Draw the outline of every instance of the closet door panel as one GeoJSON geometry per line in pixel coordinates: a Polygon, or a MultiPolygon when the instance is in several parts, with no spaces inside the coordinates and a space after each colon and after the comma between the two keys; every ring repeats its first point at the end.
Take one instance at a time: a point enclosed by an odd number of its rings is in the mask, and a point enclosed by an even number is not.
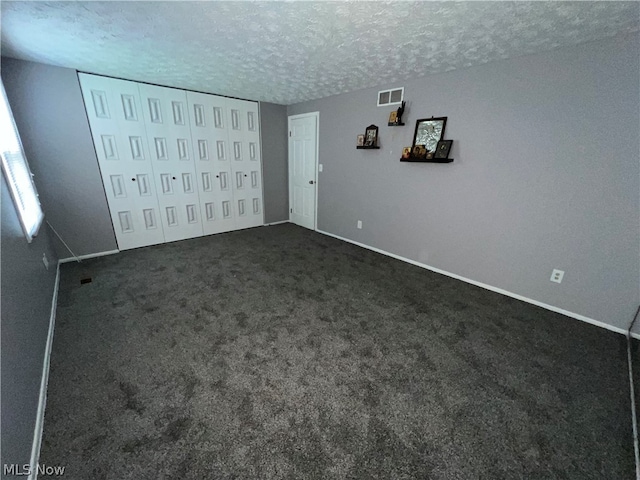
{"type": "Polygon", "coordinates": [[[233,176],[234,198],[234,208],[237,228],[245,228],[264,225],[263,212],[262,177],[260,139],[258,111],[258,104],[254,102],[232,99],[227,99],[227,113],[229,120],[229,126],[228,131],[231,150],[231,168],[233,176]]]}
{"type": "Polygon", "coordinates": [[[137,83],[80,73],[79,77],[92,135],[118,246],[122,250],[156,244],[164,242],[164,233],[161,222],[155,181],[147,144],[146,134],[137,83]]]}
{"type": "Polygon", "coordinates": [[[195,167],[186,91],[144,84],[139,84],[139,88],[152,166],[156,183],[160,210],[160,218],[164,228],[166,242],[196,237],[203,235],[201,208],[197,185],[197,173],[195,167]]]}
{"type": "Polygon", "coordinates": [[[229,145],[227,129],[229,122],[226,109],[227,98],[192,92],[187,92],[188,111],[191,123],[191,135],[194,152],[196,176],[202,214],[202,221],[204,234],[214,234],[237,229],[234,212],[233,187],[233,178],[230,164],[232,152],[229,145]]]}

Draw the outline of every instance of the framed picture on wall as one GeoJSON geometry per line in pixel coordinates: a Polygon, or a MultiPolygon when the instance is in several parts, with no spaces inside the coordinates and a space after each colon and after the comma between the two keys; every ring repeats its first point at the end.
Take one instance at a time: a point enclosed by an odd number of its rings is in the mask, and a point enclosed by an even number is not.
{"type": "Polygon", "coordinates": [[[440,159],[448,159],[450,151],[452,146],[453,140],[442,140],[438,142],[437,147],[435,154],[435,158],[440,159]]]}
{"type": "Polygon", "coordinates": [[[357,146],[363,146],[364,144],[365,139],[365,135],[361,134],[357,135],[357,146]]]}
{"type": "Polygon", "coordinates": [[[378,128],[376,125],[371,125],[365,129],[365,142],[364,146],[373,147],[377,146],[378,128]]]}
{"type": "Polygon", "coordinates": [[[425,145],[426,150],[433,153],[436,151],[437,145],[444,135],[447,117],[441,117],[435,118],[434,117],[427,119],[420,119],[416,121],[416,126],[413,145],[417,145],[420,144],[425,145]]]}

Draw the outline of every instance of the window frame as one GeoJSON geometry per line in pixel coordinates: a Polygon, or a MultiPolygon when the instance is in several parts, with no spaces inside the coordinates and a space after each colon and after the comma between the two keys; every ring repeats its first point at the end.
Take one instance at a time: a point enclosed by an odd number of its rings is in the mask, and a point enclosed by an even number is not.
{"type": "MultiPolygon", "coordinates": [[[[5,146],[0,143],[0,158],[1,168],[9,190],[15,210],[27,242],[31,243],[38,234],[44,220],[44,215],[36,186],[33,179],[34,176],[30,168],[7,95],[3,83],[0,79],[0,101],[4,103],[8,116],[7,127],[13,127],[13,132],[6,132],[7,136],[13,134],[15,142],[14,148],[18,147],[20,151],[13,151],[3,152],[5,146]],[[21,199],[25,194],[33,197],[29,199],[30,208],[37,207],[37,211],[31,212],[21,199]],[[28,175],[29,185],[18,185],[19,180],[16,176],[16,172],[25,181],[24,174],[28,175]],[[20,164],[21,171],[11,167],[9,163],[20,164]],[[27,212],[35,216],[34,221],[28,222],[27,212]],[[7,154],[17,154],[19,158],[8,159],[7,154]]],[[[0,126],[5,122],[0,121],[0,126]]],[[[4,136],[5,132],[0,132],[4,136]]]]}

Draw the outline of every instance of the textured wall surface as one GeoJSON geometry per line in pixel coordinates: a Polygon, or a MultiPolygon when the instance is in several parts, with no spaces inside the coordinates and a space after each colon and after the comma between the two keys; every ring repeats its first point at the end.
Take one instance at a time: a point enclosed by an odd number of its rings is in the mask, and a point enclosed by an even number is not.
{"type": "MultiPolygon", "coordinates": [[[[2,77],[30,166],[38,181],[38,189],[47,219],[76,255],[81,255],[114,250],[117,246],[79,84],[76,72],[68,69],[2,58],[2,77]]],[[[55,244],[60,259],[73,256],[56,237],[55,244]]]]}
{"type": "Polygon", "coordinates": [[[2,49],[4,55],[96,73],[165,85],[282,104],[289,104],[402,80],[608,37],[638,30],[638,2],[381,2],[269,2],[2,2],[2,49]]]}
{"type": "Polygon", "coordinates": [[[376,91],[396,85],[387,85],[288,107],[288,115],[320,110],[320,160],[325,170],[319,174],[318,228],[440,269],[619,327],[628,328],[639,301],[639,143],[639,79],[638,35],[631,35],[404,82],[407,104],[406,127],[386,127],[390,108],[376,108],[376,91]],[[412,164],[399,162],[402,147],[412,143],[416,118],[448,116],[445,138],[454,140],[451,164],[412,164]],[[372,123],[380,126],[380,151],[355,150],[356,136],[372,123]],[[566,271],[562,284],[551,283],[548,278],[555,267],[566,271]],[[356,229],[357,220],[363,220],[363,230],[356,229]]]}
{"type": "Polygon", "coordinates": [[[44,354],[46,345],[55,279],[57,258],[53,250],[48,229],[45,225],[30,244],[25,240],[4,176],[1,174],[1,243],[2,247],[0,291],[1,313],[1,382],[2,386],[0,403],[2,431],[1,444],[1,464],[22,464],[29,464],[37,412],[44,354]],[[43,253],[47,255],[50,265],[49,270],[45,269],[42,260],[43,253]]]}
{"type": "Polygon", "coordinates": [[[287,133],[287,110],[285,106],[260,102],[261,131],[263,158],[263,179],[265,210],[265,223],[270,223],[288,220],[289,216],[288,209],[288,156],[287,133]]]}

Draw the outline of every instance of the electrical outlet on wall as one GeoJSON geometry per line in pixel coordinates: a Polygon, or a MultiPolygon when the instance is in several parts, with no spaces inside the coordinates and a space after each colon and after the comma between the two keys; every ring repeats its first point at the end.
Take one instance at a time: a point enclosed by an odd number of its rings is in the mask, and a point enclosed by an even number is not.
{"type": "Polygon", "coordinates": [[[561,283],[565,272],[561,270],[557,269],[554,269],[551,276],[550,281],[557,283],[561,283]]]}
{"type": "Polygon", "coordinates": [[[357,222],[357,227],[358,229],[362,229],[362,222],[363,221],[359,220],[357,222]]]}

